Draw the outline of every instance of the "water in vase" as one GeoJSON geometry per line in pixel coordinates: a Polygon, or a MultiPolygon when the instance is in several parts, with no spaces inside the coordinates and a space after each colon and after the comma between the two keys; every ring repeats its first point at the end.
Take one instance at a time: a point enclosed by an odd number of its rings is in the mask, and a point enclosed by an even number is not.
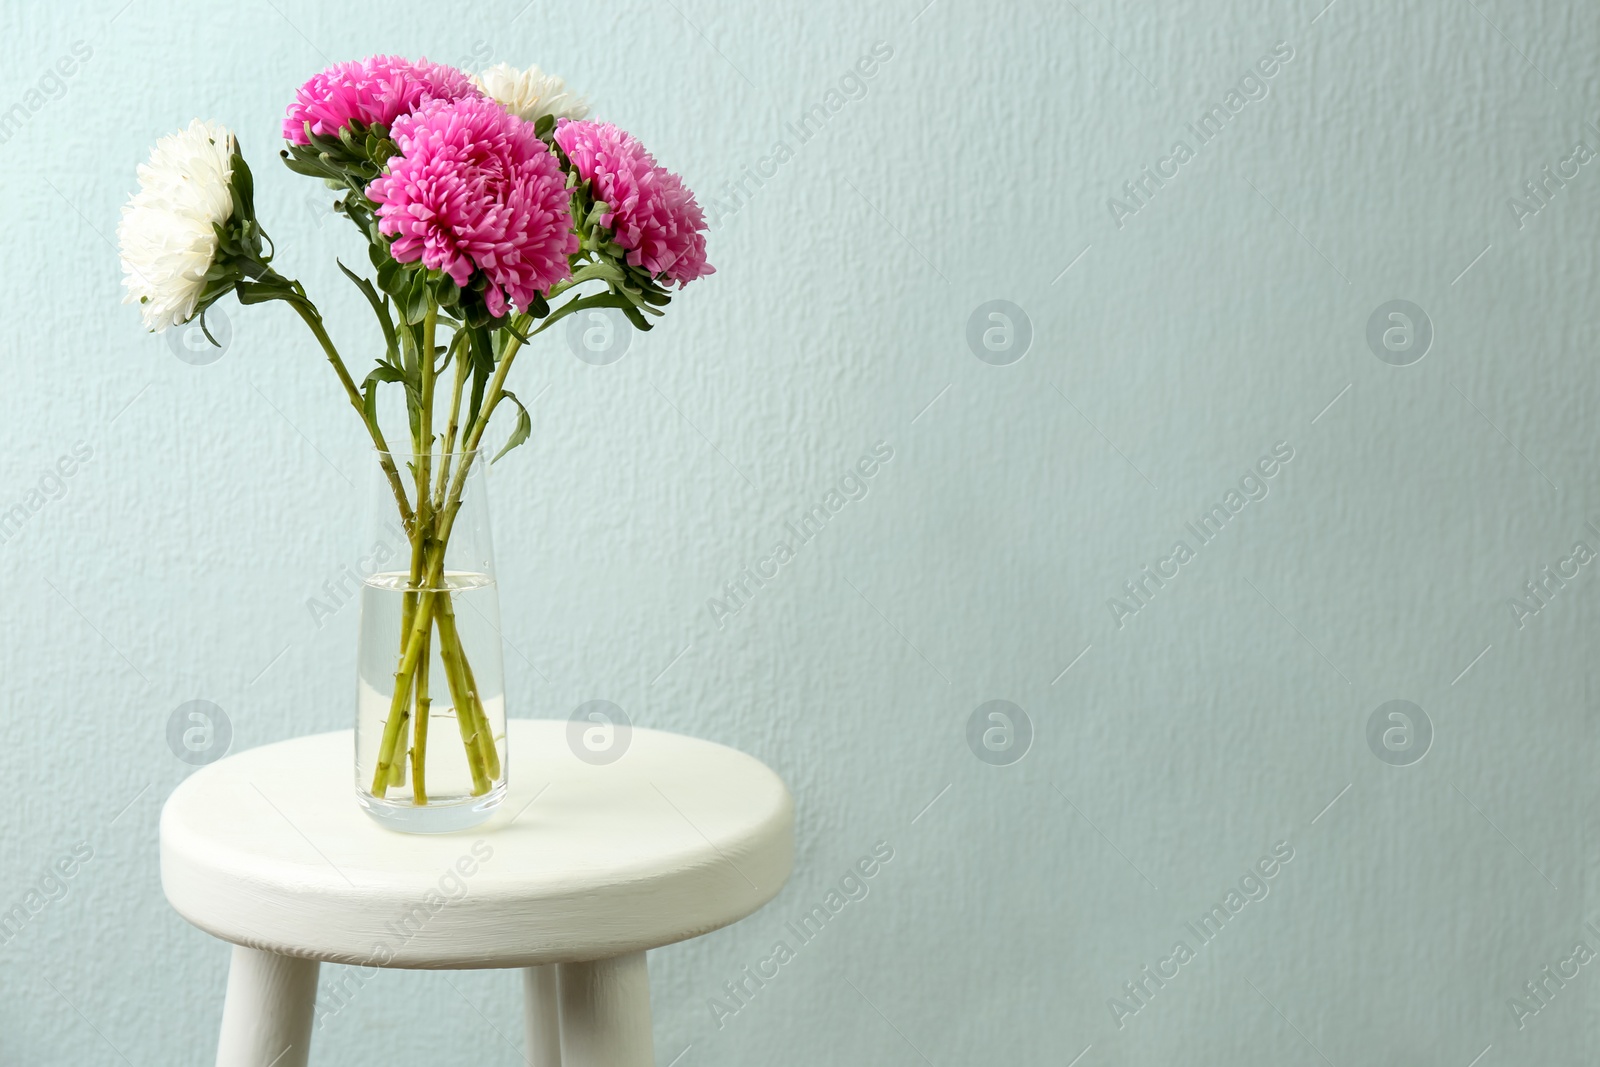
{"type": "Polygon", "coordinates": [[[433,591],[408,591],[408,575],[402,571],[370,575],[361,590],[356,747],[356,781],[359,800],[372,816],[396,828],[416,832],[446,832],[473,826],[487,818],[506,792],[505,709],[498,590],[493,578],[482,573],[447,572],[433,591]],[[420,612],[432,607],[433,623],[427,629],[425,656],[420,653],[398,715],[393,716],[397,671],[402,662],[402,639],[421,628],[406,624],[420,612]],[[378,771],[387,751],[389,760],[382,777],[378,771]]]}

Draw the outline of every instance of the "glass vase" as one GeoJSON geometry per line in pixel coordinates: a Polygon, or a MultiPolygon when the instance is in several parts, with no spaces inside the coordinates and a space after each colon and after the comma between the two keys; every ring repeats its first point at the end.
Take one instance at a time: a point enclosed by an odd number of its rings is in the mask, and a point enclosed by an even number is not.
{"type": "Polygon", "coordinates": [[[376,454],[370,481],[368,527],[373,559],[387,559],[362,580],[355,741],[355,781],[358,800],[370,816],[389,828],[418,834],[461,830],[484,822],[501,802],[507,790],[504,674],[488,490],[489,457],[478,453],[376,454]],[[400,551],[379,552],[387,544],[400,551]]]}

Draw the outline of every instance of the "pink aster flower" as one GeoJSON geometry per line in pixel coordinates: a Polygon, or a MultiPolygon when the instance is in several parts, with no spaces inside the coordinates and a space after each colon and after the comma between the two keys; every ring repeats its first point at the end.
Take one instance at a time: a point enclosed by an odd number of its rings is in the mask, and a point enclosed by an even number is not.
{"type": "Polygon", "coordinates": [[[482,296],[492,315],[504,315],[509,304],[525,311],[536,294],[571,276],[568,256],[578,250],[564,174],[556,157],[535,134],[534,127],[485,97],[471,97],[448,103],[436,103],[396,121],[390,133],[401,153],[389,161],[387,173],[368,184],[367,195],[377,206],[381,232],[394,238],[390,250],[397,262],[414,262],[447,273],[457,285],[465,287],[477,270],[489,283],[482,296]]]}
{"type": "Polygon", "coordinates": [[[600,221],[614,232],[616,243],[627,250],[627,262],[680,285],[715,271],[706,261],[704,216],[693,195],[677,175],[658,165],[654,157],[632,136],[613,125],[586,121],[561,121],[553,135],[582,178],[590,181],[594,198],[605,203],[610,210],[600,221]]]}
{"type": "Polygon", "coordinates": [[[284,122],[284,137],[294,144],[306,144],[305,125],[308,121],[314,134],[330,137],[351,123],[392,125],[396,119],[434,100],[450,101],[482,95],[467,76],[459,70],[423,59],[414,62],[400,57],[383,55],[337,64],[312,77],[298,90],[284,122]]]}

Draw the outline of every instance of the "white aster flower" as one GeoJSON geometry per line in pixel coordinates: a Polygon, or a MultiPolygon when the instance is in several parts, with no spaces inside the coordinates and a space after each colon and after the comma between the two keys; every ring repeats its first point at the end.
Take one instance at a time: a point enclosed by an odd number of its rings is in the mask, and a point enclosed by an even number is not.
{"type": "Polygon", "coordinates": [[[471,78],[475,85],[509,112],[527,121],[536,121],[544,115],[575,120],[585,118],[589,112],[587,101],[569,89],[561,77],[544,73],[537,65],[520,71],[506,63],[500,63],[471,78]]]}
{"type": "Polygon", "coordinates": [[[145,327],[157,332],[192,319],[217,252],[218,240],[215,226],[228,220],[233,210],[231,157],[236,143],[233,133],[224,125],[194,119],[188,128],[162,138],[153,148],[148,163],[138,166],[139,190],[124,207],[118,230],[121,263],[128,291],[123,303],[139,303],[145,327]]]}

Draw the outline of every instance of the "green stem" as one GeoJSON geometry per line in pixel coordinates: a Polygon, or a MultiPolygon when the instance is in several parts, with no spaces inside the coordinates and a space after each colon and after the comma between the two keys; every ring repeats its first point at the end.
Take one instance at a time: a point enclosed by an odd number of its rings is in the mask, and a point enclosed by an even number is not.
{"type": "Polygon", "coordinates": [[[424,568],[424,540],[419,531],[411,539],[411,557],[407,583],[403,602],[399,654],[404,654],[406,639],[414,619],[424,568]]]}
{"type": "Polygon", "coordinates": [[[459,661],[457,668],[461,692],[451,689],[458,716],[464,720],[469,717],[473,720],[473,735],[488,778],[496,781],[502,773],[498,749],[470,664],[466,659],[464,643],[460,639],[453,607],[447,599],[440,602],[436,612],[436,620],[441,640],[441,650],[448,645],[454,648],[459,661]]]}
{"type": "MultiPolygon", "coordinates": [[[[403,757],[392,762],[387,785],[391,787],[401,787],[405,784],[406,761],[403,757]]],[[[407,710],[396,744],[397,749],[403,754],[407,748],[407,736],[410,731],[411,723],[411,713],[407,710]]],[[[418,670],[417,681],[419,685],[425,683],[425,672],[418,670]]],[[[425,697],[420,699],[419,703],[425,702],[425,697]]]]}
{"type": "MultiPolygon", "coordinates": [[[[319,312],[305,298],[285,299],[305,322],[322,348],[346,392],[349,401],[366,426],[379,454],[380,463],[390,484],[404,525],[409,531],[414,525],[414,515],[380,426],[368,421],[362,396],[324,326],[319,312]]],[[[291,283],[298,289],[298,283],[291,283]]]]}
{"type": "Polygon", "coordinates": [[[401,668],[395,672],[395,688],[380,744],[378,761],[375,767],[371,794],[381,798],[386,794],[394,761],[394,753],[407,712],[407,704],[411,691],[412,676],[415,670],[415,661],[412,652],[413,643],[408,643],[406,655],[402,657],[401,668]]]}
{"type": "Polygon", "coordinates": [[[430,494],[430,467],[433,443],[432,421],[433,392],[435,377],[434,350],[438,310],[430,304],[424,319],[419,364],[420,372],[419,429],[415,445],[418,527],[427,531],[430,494]]]}
{"type": "MultiPolygon", "coordinates": [[[[384,796],[400,733],[405,718],[413,681],[419,660],[425,649],[425,634],[431,630],[436,592],[430,583],[420,591],[411,629],[406,636],[404,650],[394,676],[395,683],[380,745],[371,792],[378,797],[384,796]]],[[[426,571],[428,577],[433,578],[436,567],[430,563],[426,571]]]]}
{"type": "MultiPolygon", "coordinates": [[[[515,332],[508,337],[486,391],[481,408],[460,450],[461,456],[449,495],[442,509],[443,521],[441,537],[448,537],[449,529],[459,508],[466,477],[493,412],[504,396],[504,384],[516,356],[523,346],[523,337],[530,340],[572,311],[577,303],[576,299],[551,313],[534,329],[528,329],[534,319],[528,314],[519,315],[515,321],[515,332]]],[[[548,295],[552,296],[571,287],[570,283],[552,288],[548,295]]]]}
{"type": "MultiPolygon", "coordinates": [[[[517,336],[510,336],[507,341],[485,394],[480,411],[462,446],[460,459],[441,513],[439,538],[447,540],[460,504],[466,478],[475,459],[478,447],[491,415],[503,396],[503,387],[513,361],[523,343],[517,336]]],[[[549,319],[537,330],[528,333],[527,326],[532,320],[527,314],[517,319],[518,332],[530,338],[549,325],[549,319]]]]}
{"type": "MultiPolygon", "coordinates": [[[[528,329],[534,320],[531,315],[525,313],[516,318],[513,333],[509,336],[498,360],[478,414],[460,449],[460,458],[448,495],[438,510],[440,517],[438,539],[442,542],[447,540],[456,514],[459,510],[466,479],[492,414],[504,395],[504,384],[516,356],[523,346],[523,337],[530,340],[572,311],[579,301],[573,300],[551,313],[534,329],[528,329]]],[[[554,296],[576,284],[569,282],[552,288],[546,296],[554,296]]]]}
{"type": "MultiPolygon", "coordinates": [[[[433,347],[437,317],[437,311],[430,305],[423,324],[419,427],[413,457],[416,497],[416,520],[414,524],[414,541],[425,550],[432,523],[430,505],[431,419],[433,380],[433,347]]],[[[412,719],[419,722],[428,716],[431,703],[429,676],[431,629],[424,633],[423,646],[413,685],[415,711],[412,719]]],[[[426,763],[426,730],[413,727],[412,763],[414,768],[426,763]]],[[[394,760],[395,778],[402,777],[405,760],[394,760]]],[[[397,744],[404,755],[404,726],[397,744]]],[[[425,792],[423,798],[414,802],[425,803],[425,792]]]]}
{"type": "MultiPolygon", "coordinates": [[[[406,702],[415,686],[417,705],[427,702],[427,695],[419,683],[426,679],[426,670],[417,676],[417,661],[427,663],[428,639],[432,629],[432,601],[435,582],[430,579],[423,587],[410,583],[418,592],[415,610],[411,611],[409,632],[403,629],[403,650],[388,718],[382,736],[372,792],[377,797],[384,796],[390,781],[407,714],[406,702]]],[[[431,396],[433,376],[433,343],[438,311],[430,305],[423,324],[423,336],[419,361],[422,381],[418,430],[413,442],[413,460],[417,499],[417,510],[410,525],[414,562],[419,551],[426,556],[432,518],[429,509],[428,459],[431,453],[431,396]]],[[[407,613],[403,610],[402,623],[404,628],[407,613]]],[[[430,578],[435,567],[427,569],[430,578]]],[[[396,491],[403,497],[403,488],[396,491]]]]}
{"type": "Polygon", "coordinates": [[[464,328],[452,340],[452,346],[455,350],[456,373],[454,378],[449,415],[446,431],[441,443],[441,458],[434,494],[434,511],[442,510],[446,488],[459,427],[459,418],[464,386],[471,361],[465,358],[465,348],[470,342],[464,328]]]}
{"type": "MultiPolygon", "coordinates": [[[[429,647],[434,624],[439,627],[439,648],[473,778],[473,795],[482,795],[499,776],[499,757],[485,713],[481,709],[454,619],[450,589],[441,586],[450,526],[459,505],[459,487],[454,507],[442,514],[436,509],[429,490],[433,438],[431,417],[435,374],[434,355],[437,314],[431,307],[423,323],[419,424],[415,468],[418,504],[413,545],[412,589],[415,593],[415,607],[403,614],[404,649],[396,676],[395,695],[380,749],[374,792],[382,796],[383,766],[396,766],[396,748],[400,745],[404,727],[404,689],[415,690],[417,726],[412,751],[413,781],[426,784],[416,776],[426,760],[426,723],[431,705],[428,688],[429,647]],[[419,557],[429,560],[425,568],[417,567],[419,557]],[[414,580],[422,569],[421,586],[414,580]]],[[[456,433],[464,375],[458,363],[445,446],[447,453],[456,433]]],[[[447,478],[447,457],[440,457],[439,488],[441,495],[447,478]]]]}
{"type": "MultiPolygon", "coordinates": [[[[412,625],[395,676],[395,684],[375,769],[372,792],[383,797],[390,768],[393,762],[410,692],[428,645],[427,637],[434,625],[436,612],[441,601],[449,599],[450,591],[441,588],[444,550],[442,542],[437,542],[430,554],[412,625]]],[[[470,742],[468,733],[464,728],[463,739],[469,764],[472,769],[475,789],[487,780],[481,748],[470,742]]],[[[445,664],[448,681],[456,670],[451,661],[459,661],[459,636],[452,629],[453,641],[441,636],[440,655],[445,664]]],[[[471,704],[457,701],[458,718],[464,705],[467,709],[467,726],[477,722],[471,704]]]]}
{"type": "MultiPolygon", "coordinates": [[[[434,543],[439,546],[432,554],[395,678],[391,707],[380,746],[378,763],[375,769],[373,793],[382,796],[403,720],[402,712],[413,682],[426,633],[432,629],[438,593],[438,584],[442,577],[444,550],[460,507],[465,482],[489,418],[503,395],[504,382],[522,342],[512,335],[503,350],[472,431],[468,434],[443,508],[430,516],[434,543]]],[[[476,722],[477,714],[471,703],[457,701],[458,720],[464,714],[476,722]]],[[[468,762],[474,764],[482,760],[482,749],[468,743],[468,762]]],[[[519,332],[531,337],[540,330],[529,332],[526,328],[531,319],[525,315],[518,319],[519,332]]],[[[441,656],[447,642],[441,637],[441,656]]],[[[468,736],[463,718],[464,742],[468,736]]],[[[550,324],[547,318],[540,331],[550,324]]],[[[475,765],[474,779],[477,784],[477,769],[475,765]]]]}
{"type": "MultiPolygon", "coordinates": [[[[425,544],[424,531],[418,526],[410,533],[411,553],[407,584],[404,590],[398,654],[403,656],[410,631],[415,618],[425,565],[425,544]]],[[[414,746],[413,751],[413,780],[420,786],[423,780],[417,772],[421,765],[414,746]]],[[[425,716],[414,731],[420,740],[426,736],[426,721],[425,716]]]]}
{"type": "MultiPolygon", "coordinates": [[[[524,341],[511,335],[503,349],[472,430],[466,435],[447,496],[430,517],[432,540],[437,547],[430,555],[425,577],[395,676],[391,707],[380,746],[373,791],[380,797],[387,770],[393,759],[401,722],[400,714],[409,695],[426,634],[433,628],[445,551],[460,506],[465,483],[490,417],[503,396],[505,379],[524,341]]],[[[547,317],[537,329],[528,330],[533,318],[525,314],[516,319],[516,332],[530,338],[547,329],[574,305],[570,303],[547,317]]],[[[466,745],[470,765],[483,759],[483,750],[474,744],[466,745]]],[[[479,714],[472,704],[457,702],[459,720],[464,705],[475,723],[479,714]]],[[[441,634],[441,657],[448,642],[441,634]]],[[[427,345],[428,360],[432,354],[430,334],[427,345]]],[[[479,769],[474,765],[474,780],[477,785],[479,769]]],[[[459,648],[459,634],[454,647],[459,648]]],[[[466,725],[463,719],[464,742],[466,725]]]]}
{"type": "Polygon", "coordinates": [[[457,716],[459,729],[473,779],[473,795],[482,795],[490,789],[492,780],[498,778],[498,770],[491,774],[484,756],[483,736],[487,731],[487,724],[475,710],[475,696],[467,685],[465,661],[453,623],[453,614],[448,594],[440,602],[436,615],[440,638],[440,655],[457,716]]]}
{"type": "Polygon", "coordinates": [[[411,764],[413,784],[413,805],[422,806],[428,803],[425,780],[426,747],[431,708],[431,700],[428,694],[430,655],[425,639],[423,653],[417,670],[416,681],[417,694],[411,754],[411,764]]]}

